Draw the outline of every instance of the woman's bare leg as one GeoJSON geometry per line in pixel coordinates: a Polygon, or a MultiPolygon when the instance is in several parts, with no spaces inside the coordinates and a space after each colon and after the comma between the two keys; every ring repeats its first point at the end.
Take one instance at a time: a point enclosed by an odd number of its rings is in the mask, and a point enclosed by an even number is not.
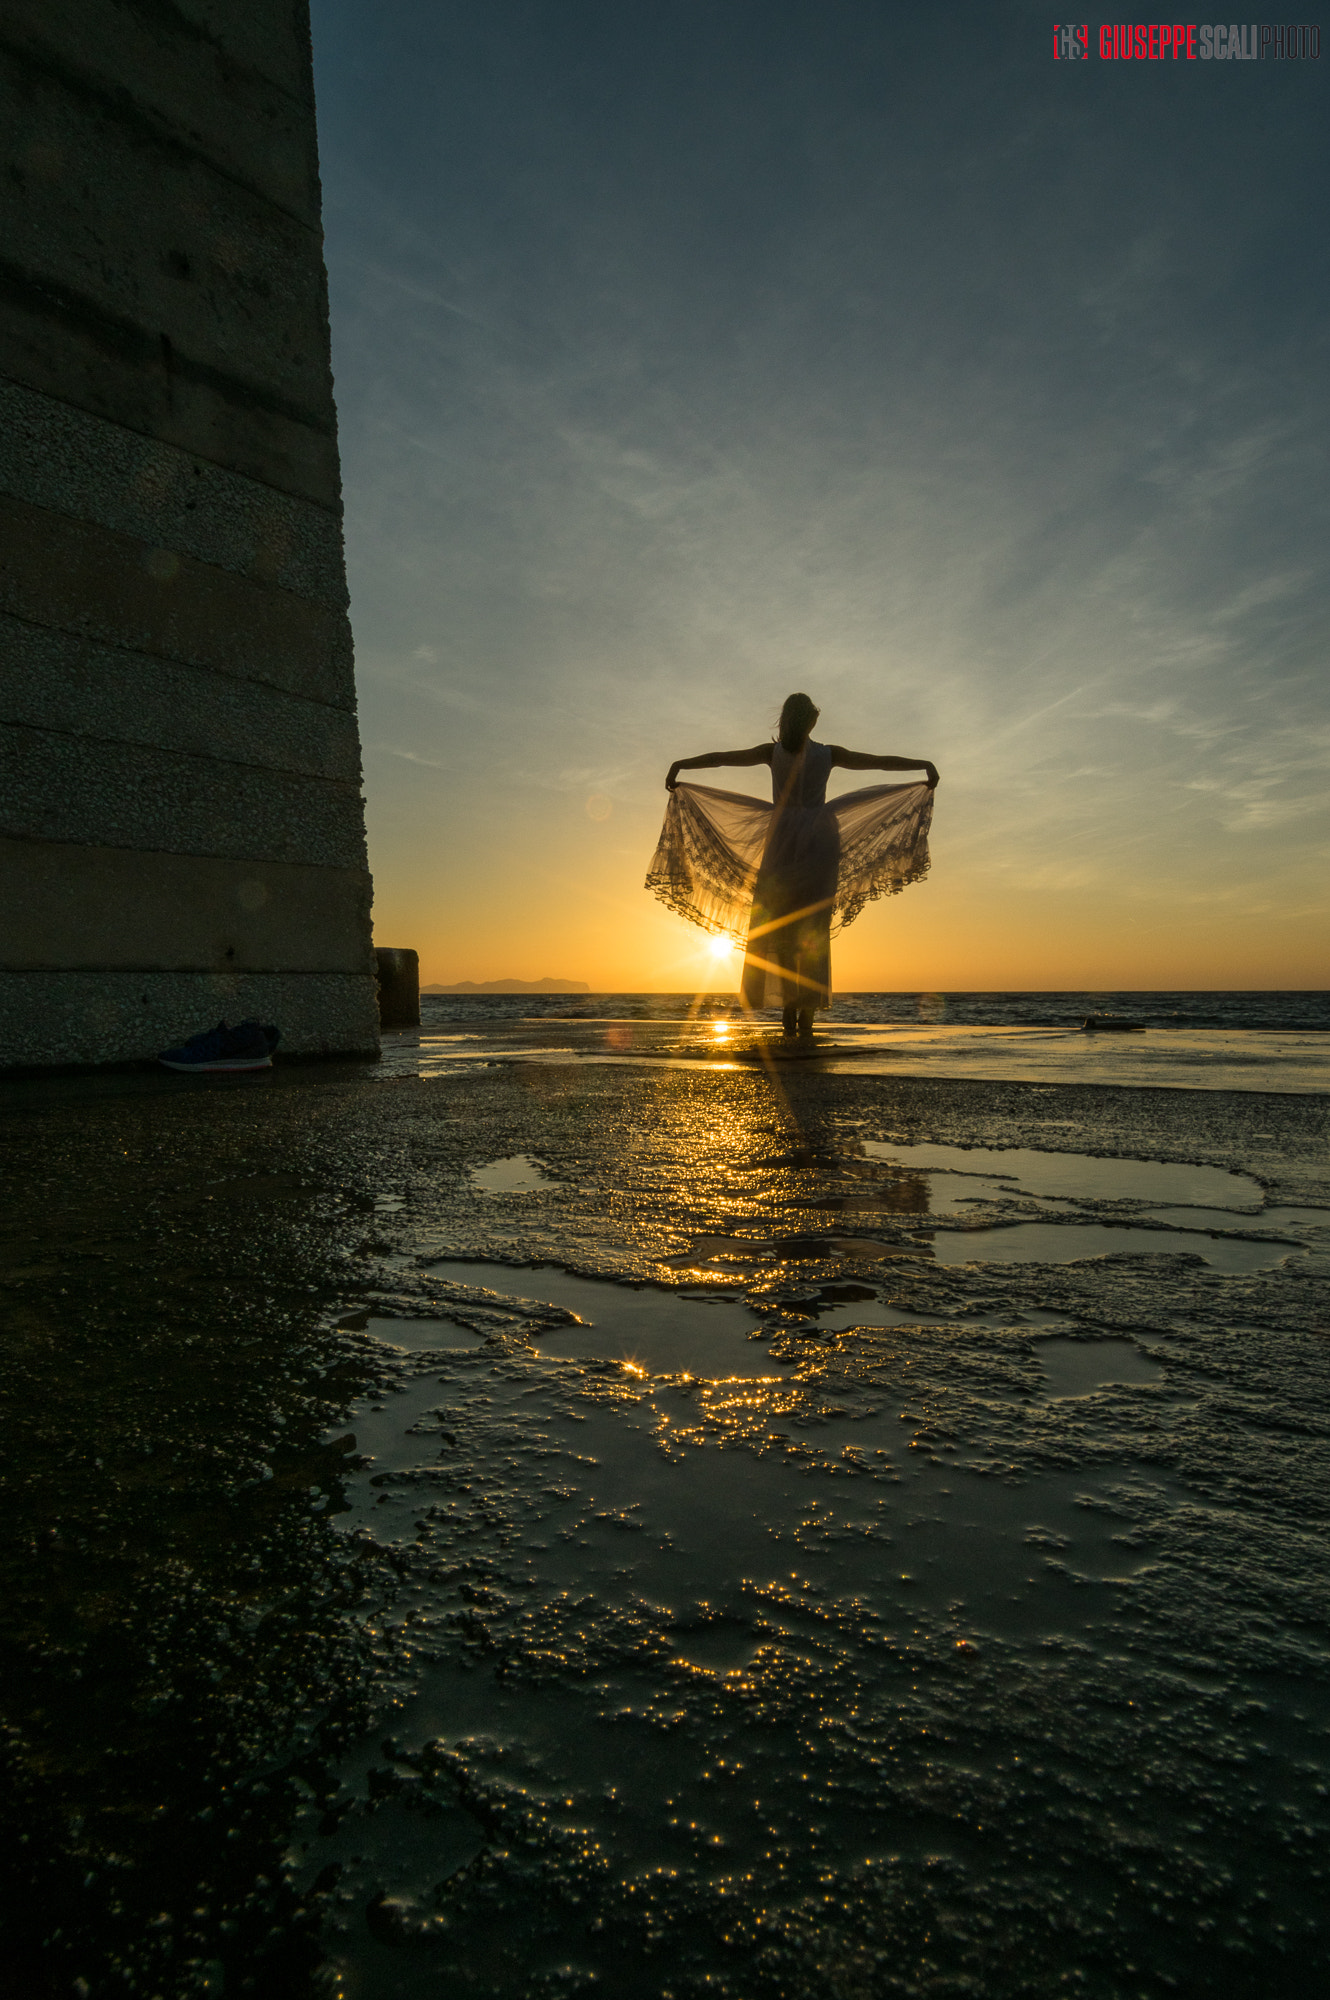
{"type": "Polygon", "coordinates": [[[793,1037],[796,1032],[796,1008],[792,1006],[785,1006],[782,1012],[782,1031],[784,1036],[793,1037]]]}
{"type": "Polygon", "coordinates": [[[814,1015],[814,1009],[804,1009],[798,1011],[798,1035],[800,1040],[809,1040],[813,1039],[814,1015]]]}

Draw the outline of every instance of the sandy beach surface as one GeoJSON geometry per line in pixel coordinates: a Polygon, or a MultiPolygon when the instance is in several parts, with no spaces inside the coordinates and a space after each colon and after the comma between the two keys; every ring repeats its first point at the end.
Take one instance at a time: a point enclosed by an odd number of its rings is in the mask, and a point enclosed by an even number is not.
{"type": "Polygon", "coordinates": [[[128,1075],[3,1087],[6,1492],[3,1594],[8,1971],[16,1994],[660,1996],[1295,1995],[1325,1983],[1330,1754],[1327,1076],[1315,1037],[1253,1037],[1229,1051],[979,1034],[831,1032],[813,1061],[786,1062],[733,1024],[546,1023],[397,1037],[381,1065],[298,1065],[250,1080],[128,1075]]]}

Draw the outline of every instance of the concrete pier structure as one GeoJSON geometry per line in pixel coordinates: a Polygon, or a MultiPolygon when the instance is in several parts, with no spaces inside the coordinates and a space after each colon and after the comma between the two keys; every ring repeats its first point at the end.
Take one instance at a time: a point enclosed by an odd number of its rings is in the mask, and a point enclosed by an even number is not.
{"type": "Polygon", "coordinates": [[[284,1048],[300,1054],[376,1049],[378,1025],[328,329],[307,0],[9,0],[0,29],[0,1067],[141,1059],[217,1020],[255,1014],[282,1027],[284,1048]]]}

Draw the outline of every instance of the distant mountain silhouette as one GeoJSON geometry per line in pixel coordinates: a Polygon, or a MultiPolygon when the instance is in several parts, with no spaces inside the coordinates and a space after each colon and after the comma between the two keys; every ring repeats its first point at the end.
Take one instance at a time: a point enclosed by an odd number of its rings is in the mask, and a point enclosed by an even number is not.
{"type": "Polygon", "coordinates": [[[551,993],[586,994],[591,990],[587,982],[545,977],[535,981],[504,979],[480,983],[469,981],[448,985],[429,985],[420,988],[421,994],[486,994],[551,993]]]}

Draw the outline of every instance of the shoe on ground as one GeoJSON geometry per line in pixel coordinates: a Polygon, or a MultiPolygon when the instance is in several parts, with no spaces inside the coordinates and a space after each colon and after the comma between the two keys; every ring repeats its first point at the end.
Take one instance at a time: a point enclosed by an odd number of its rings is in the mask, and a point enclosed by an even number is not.
{"type": "Polygon", "coordinates": [[[236,1072],[271,1068],[272,1050],[280,1036],[276,1029],[267,1030],[256,1020],[250,1019],[230,1028],[222,1021],[213,1029],[202,1032],[180,1046],[164,1052],[158,1059],[164,1066],[180,1072],[236,1072]]]}

